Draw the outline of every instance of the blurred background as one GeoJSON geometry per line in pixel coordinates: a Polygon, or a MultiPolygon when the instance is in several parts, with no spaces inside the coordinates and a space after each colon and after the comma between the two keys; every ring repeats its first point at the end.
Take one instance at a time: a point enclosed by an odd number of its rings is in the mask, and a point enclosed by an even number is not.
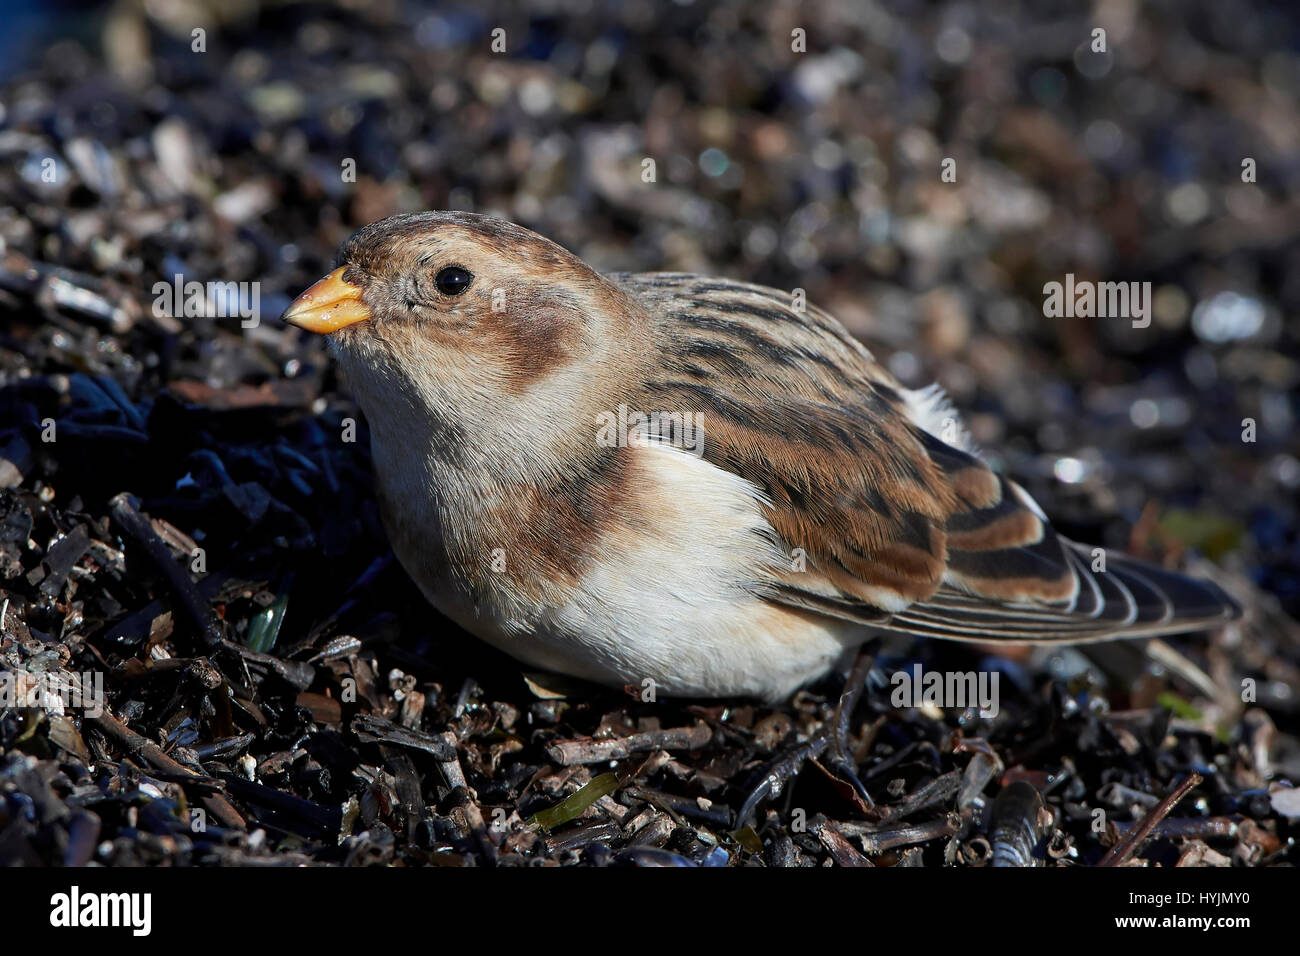
{"type": "Polygon", "coordinates": [[[309,374],[327,377],[318,348],[276,321],[289,298],[328,268],[337,245],[359,226],[397,211],[464,208],[507,217],[555,239],[603,270],[689,270],[803,289],[880,352],[908,385],[939,380],[969,415],[976,440],[1053,510],[1067,533],[1164,557],[1189,547],[1226,561],[1298,610],[1296,386],[1300,379],[1300,14],[1290,2],[658,3],[649,0],[455,4],[129,0],[100,4],[9,3],[0,93],[0,308],[8,326],[0,345],[0,373],[8,383],[35,371],[104,370],[135,400],[157,392],[188,358],[203,362],[186,373],[217,389],[309,374]],[[180,272],[187,279],[260,282],[262,325],[249,331],[230,321],[167,323],[150,316],[151,286],[180,272]],[[1117,319],[1044,318],[1043,284],[1077,279],[1153,282],[1154,322],[1144,330],[1117,319]],[[33,268],[72,270],[52,294],[33,268]],[[956,183],[939,178],[946,158],[955,160],[956,183]],[[643,160],[655,161],[655,182],[643,182],[643,160]],[[1243,419],[1255,421],[1254,442],[1243,441],[1243,419]]]}

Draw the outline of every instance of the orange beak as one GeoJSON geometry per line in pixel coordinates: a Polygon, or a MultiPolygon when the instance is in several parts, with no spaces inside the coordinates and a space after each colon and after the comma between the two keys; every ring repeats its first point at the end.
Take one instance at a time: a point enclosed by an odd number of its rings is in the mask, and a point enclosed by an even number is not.
{"type": "Polygon", "coordinates": [[[371,312],[361,299],[362,291],[359,287],[347,282],[342,277],[346,267],[340,267],[311,286],[296,298],[282,316],[283,321],[317,334],[329,334],[350,325],[371,319],[371,312]]]}

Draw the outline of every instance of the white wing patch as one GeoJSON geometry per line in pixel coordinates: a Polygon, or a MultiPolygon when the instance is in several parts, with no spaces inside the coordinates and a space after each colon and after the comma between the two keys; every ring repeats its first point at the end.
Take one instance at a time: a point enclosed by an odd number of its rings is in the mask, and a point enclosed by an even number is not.
{"type": "Polygon", "coordinates": [[[907,414],[912,423],[946,444],[978,456],[966,425],[943,389],[937,383],[924,388],[903,391],[907,414]]]}
{"type": "MultiPolygon", "coordinates": [[[[950,446],[958,448],[983,460],[971,437],[967,427],[944,390],[937,383],[924,388],[902,391],[908,416],[912,423],[950,446]]],[[[1049,519],[1037,502],[1017,483],[1009,482],[1014,492],[1023,504],[1045,524],[1049,519]]]]}

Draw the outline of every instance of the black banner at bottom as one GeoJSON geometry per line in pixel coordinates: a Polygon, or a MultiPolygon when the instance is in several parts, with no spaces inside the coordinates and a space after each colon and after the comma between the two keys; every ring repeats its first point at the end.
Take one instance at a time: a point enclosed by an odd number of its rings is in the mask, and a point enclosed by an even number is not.
{"type": "Polygon", "coordinates": [[[588,869],[551,873],[449,869],[356,869],[267,867],[230,869],[60,869],[3,871],[5,909],[11,934],[84,942],[189,944],[197,941],[344,945],[393,943],[395,934],[436,945],[452,930],[462,949],[482,932],[485,945],[500,945],[499,931],[550,938],[572,934],[574,942],[651,921],[669,940],[698,929],[725,933],[729,946],[748,933],[805,919],[820,941],[829,929],[868,941],[875,931],[916,932],[957,941],[968,934],[985,943],[1032,933],[1138,936],[1149,946],[1163,932],[1183,946],[1191,934],[1229,946],[1244,933],[1275,931],[1293,921],[1294,877],[1274,870],[1236,869],[929,870],[914,868],[851,874],[832,870],[736,874],[720,870],[672,880],[628,869],[605,873],[588,869]]]}

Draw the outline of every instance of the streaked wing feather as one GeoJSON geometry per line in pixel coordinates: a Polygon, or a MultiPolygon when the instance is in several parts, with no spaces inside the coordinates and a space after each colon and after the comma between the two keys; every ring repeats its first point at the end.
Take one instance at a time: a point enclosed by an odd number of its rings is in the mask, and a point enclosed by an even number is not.
{"type": "Polygon", "coordinates": [[[680,274],[612,275],[612,279],[644,302],[659,321],[661,366],[640,397],[646,410],[692,411],[703,421],[705,459],[751,481],[763,491],[766,517],[789,550],[801,549],[807,571],[776,569],[754,589],[773,601],[890,630],[959,640],[1082,641],[1192,629],[1232,618],[1238,609],[1216,586],[1109,554],[1106,570],[1092,570],[1089,551],[1058,536],[1026,493],[974,455],[941,440],[910,419],[903,389],[837,321],[811,305],[797,313],[789,294],[758,286],[680,274]]]}

